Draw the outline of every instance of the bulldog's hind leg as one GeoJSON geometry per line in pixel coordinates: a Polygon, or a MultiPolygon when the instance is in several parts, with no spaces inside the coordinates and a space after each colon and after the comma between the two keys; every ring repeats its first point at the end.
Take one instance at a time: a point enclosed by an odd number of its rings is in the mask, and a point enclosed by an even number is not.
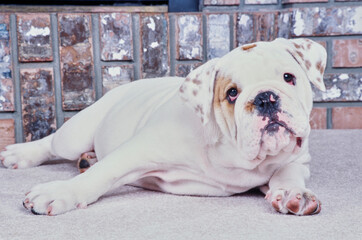
{"type": "Polygon", "coordinates": [[[54,135],[54,133],[42,139],[32,142],[24,143],[20,143],[7,146],[5,149],[1,150],[0,155],[0,159],[2,163],[5,167],[14,169],[21,168],[26,168],[36,166],[48,160],[56,158],[51,151],[51,146],[54,135]]]}
{"type": "Polygon", "coordinates": [[[107,105],[94,103],[95,104],[85,109],[74,116],[66,122],[54,133],[42,139],[33,142],[16,144],[8,146],[0,152],[0,158],[4,166],[8,168],[24,168],[36,166],[50,159],[59,159],[78,160],[82,153],[88,152],[93,150],[93,141],[96,129],[100,123],[104,115],[104,111],[107,111],[107,105]]]}

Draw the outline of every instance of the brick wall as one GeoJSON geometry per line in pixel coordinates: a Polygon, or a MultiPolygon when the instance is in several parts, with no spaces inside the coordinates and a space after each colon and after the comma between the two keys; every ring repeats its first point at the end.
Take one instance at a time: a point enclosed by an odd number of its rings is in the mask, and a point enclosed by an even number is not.
{"type": "Polygon", "coordinates": [[[278,37],[292,38],[307,37],[323,43],[329,54],[325,78],[327,91],[322,93],[314,89],[315,106],[311,118],[311,127],[316,128],[362,128],[362,6],[359,2],[342,0],[204,0],[199,13],[168,13],[162,8],[153,7],[124,8],[120,7],[110,8],[75,9],[69,8],[65,11],[54,9],[43,11],[35,8],[31,11],[20,7],[0,8],[0,148],[10,143],[35,140],[52,133],[77,112],[92,104],[106,92],[119,85],[142,78],[176,75],[184,76],[190,71],[209,59],[222,56],[235,47],[250,42],[264,40],[272,40],[278,37]]]}

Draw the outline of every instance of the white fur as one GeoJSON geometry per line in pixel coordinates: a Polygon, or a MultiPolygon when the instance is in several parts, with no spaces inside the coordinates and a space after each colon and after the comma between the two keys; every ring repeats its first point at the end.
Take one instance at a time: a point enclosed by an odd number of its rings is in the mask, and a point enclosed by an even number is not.
{"type": "MultiPolygon", "coordinates": [[[[296,62],[287,50],[292,47],[289,40],[279,40],[269,43],[259,42],[255,48],[245,51],[238,47],[222,58],[213,60],[190,73],[187,80],[173,77],[141,80],[119,87],[111,91],[94,104],[80,112],[64,124],[56,133],[35,142],[9,146],[0,154],[5,167],[14,168],[24,168],[34,166],[53,158],[63,158],[75,160],[84,152],[95,150],[98,162],[84,173],[66,181],[57,181],[38,185],[31,190],[24,202],[25,207],[37,213],[52,215],[59,214],[78,207],[82,208],[96,200],[110,190],[126,184],[177,194],[184,194],[214,196],[227,196],[261,186],[272,204],[283,193],[287,199],[294,199],[290,194],[303,194],[310,191],[305,189],[304,182],[309,175],[308,162],[310,158],[308,153],[309,115],[312,107],[311,90],[308,79],[315,78],[316,72],[308,72],[296,62]],[[294,131],[294,135],[282,128],[275,135],[263,134],[260,130],[266,125],[257,112],[246,112],[245,105],[255,97],[258,92],[271,90],[278,94],[281,100],[281,111],[278,116],[294,131]],[[223,117],[212,108],[214,80],[218,74],[229,77],[243,90],[235,104],[235,127],[228,130],[219,122],[223,117]],[[284,82],[282,77],[284,72],[293,72],[297,78],[297,86],[291,86],[284,82]],[[303,139],[302,147],[297,146],[297,137],[303,139]]],[[[278,200],[280,212],[288,212],[286,200],[283,204],[278,200]]],[[[302,207],[297,214],[304,214],[302,207]]],[[[311,57],[320,55],[313,53],[311,57]]]]}

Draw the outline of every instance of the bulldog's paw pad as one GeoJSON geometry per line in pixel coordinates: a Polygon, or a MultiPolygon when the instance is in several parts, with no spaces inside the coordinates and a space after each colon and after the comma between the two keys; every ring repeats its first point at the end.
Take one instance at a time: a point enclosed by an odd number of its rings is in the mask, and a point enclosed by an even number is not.
{"type": "Polygon", "coordinates": [[[78,202],[76,195],[73,192],[71,185],[66,181],[55,181],[35,186],[26,196],[25,200],[23,202],[23,206],[34,214],[39,215],[47,215],[51,216],[60,214],[76,208],[84,208],[87,204],[83,202],[78,202]]]}
{"type": "Polygon", "coordinates": [[[7,168],[17,169],[18,168],[27,168],[39,165],[48,159],[48,155],[42,147],[33,142],[28,143],[22,143],[10,145],[3,149],[0,153],[0,159],[3,165],[7,168]]]}
{"type": "Polygon", "coordinates": [[[81,154],[81,155],[78,161],[77,166],[80,173],[82,173],[84,172],[97,162],[97,160],[95,152],[88,152],[81,154]]]}
{"type": "Polygon", "coordinates": [[[319,213],[321,210],[321,202],[317,198],[310,190],[297,189],[289,190],[280,189],[273,191],[269,191],[266,196],[266,197],[276,211],[286,214],[287,213],[298,215],[310,215],[319,213]]]}

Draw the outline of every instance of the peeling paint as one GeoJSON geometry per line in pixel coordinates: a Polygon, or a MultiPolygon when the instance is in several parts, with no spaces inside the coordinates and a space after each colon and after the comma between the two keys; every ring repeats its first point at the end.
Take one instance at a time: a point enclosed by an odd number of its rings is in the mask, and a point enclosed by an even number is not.
{"type": "Polygon", "coordinates": [[[126,60],[133,60],[133,54],[132,31],[132,21],[131,14],[127,13],[114,13],[110,14],[100,14],[101,22],[100,28],[101,44],[101,58],[103,61],[126,60]]]}
{"type": "Polygon", "coordinates": [[[226,54],[230,51],[230,19],[229,15],[225,14],[209,14],[208,17],[207,33],[208,35],[208,44],[207,55],[208,59],[211,59],[224,56],[226,54]]]}
{"type": "Polygon", "coordinates": [[[320,91],[313,86],[314,97],[314,101],[320,102],[321,101],[362,101],[362,74],[356,73],[357,74],[347,73],[343,73],[341,74],[325,74],[324,79],[325,84],[326,88],[326,92],[320,91]]]}
{"type": "Polygon", "coordinates": [[[51,61],[53,60],[52,49],[50,23],[50,14],[18,14],[17,17],[18,29],[17,27],[18,33],[19,57],[19,61],[24,62],[38,62],[51,61]]]}
{"type": "Polygon", "coordinates": [[[333,36],[337,35],[362,34],[362,7],[357,7],[353,8],[349,7],[333,7],[329,8],[321,7],[317,7],[313,8],[301,8],[293,10],[293,27],[292,36],[333,36]]]}
{"type": "Polygon", "coordinates": [[[90,20],[91,20],[90,14],[59,14],[58,18],[60,42],[61,42],[60,50],[61,64],[62,89],[63,109],[67,111],[70,110],[80,110],[94,103],[95,97],[93,63],[92,37],[90,20]],[[85,32],[77,33],[81,30],[85,32]]]}
{"type": "Polygon", "coordinates": [[[20,73],[21,75],[22,101],[22,110],[23,122],[25,139],[27,142],[40,139],[56,131],[55,106],[54,86],[53,71],[52,69],[22,69],[20,73]]]}
{"type": "Polygon", "coordinates": [[[177,59],[182,60],[189,60],[193,59],[200,60],[202,59],[202,42],[201,15],[184,15],[177,17],[177,59]]]}
{"type": "Polygon", "coordinates": [[[14,102],[14,88],[12,78],[12,70],[10,46],[9,22],[9,15],[5,14],[0,14],[0,111],[15,111],[14,102]]]}
{"type": "Polygon", "coordinates": [[[44,36],[48,36],[50,34],[50,30],[49,27],[42,28],[38,28],[33,26],[32,25],[29,31],[25,33],[25,36],[29,37],[44,36]]]}
{"type": "Polygon", "coordinates": [[[102,69],[102,76],[103,82],[102,80],[103,88],[103,94],[104,94],[114,88],[126,83],[128,83],[134,80],[134,70],[132,65],[120,65],[122,66],[118,66],[110,67],[104,66],[102,69]]]}
{"type": "Polygon", "coordinates": [[[141,66],[142,78],[160,77],[169,75],[169,64],[168,25],[168,21],[165,15],[151,14],[141,14],[140,22],[141,26],[140,30],[141,42],[141,49],[144,51],[141,51],[141,66]]]}

